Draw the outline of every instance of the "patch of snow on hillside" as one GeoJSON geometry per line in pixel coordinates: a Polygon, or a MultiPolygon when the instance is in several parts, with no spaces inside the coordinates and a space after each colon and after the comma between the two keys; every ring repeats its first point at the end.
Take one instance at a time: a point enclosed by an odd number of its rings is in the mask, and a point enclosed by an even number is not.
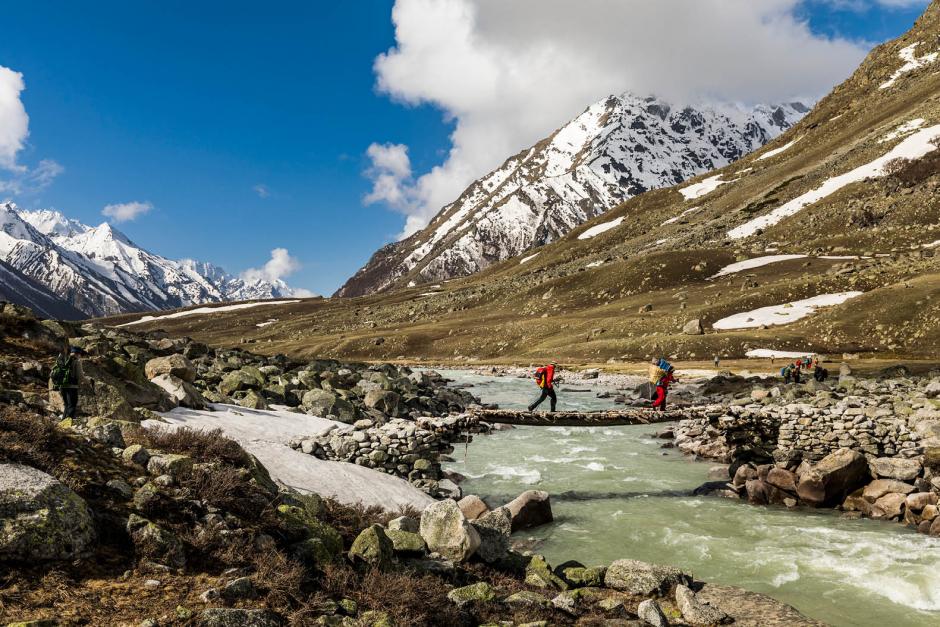
{"type": "Polygon", "coordinates": [[[604,264],[604,262],[602,261],[596,261],[594,262],[589,263],[584,267],[587,268],[593,268],[598,267],[604,264]]]}
{"type": "Polygon", "coordinates": [[[921,127],[926,121],[922,118],[917,118],[900,125],[893,131],[887,134],[881,139],[880,138],[879,143],[883,143],[908,135],[921,127]]]}
{"type": "Polygon", "coordinates": [[[779,255],[771,255],[754,258],[730,264],[721,269],[710,278],[717,278],[742,271],[792,259],[804,258],[808,255],[800,254],[783,254],[779,255]]]}
{"type": "Polygon", "coordinates": [[[708,194],[715,190],[721,185],[731,181],[725,181],[721,180],[722,175],[716,175],[705,179],[698,183],[693,184],[679,190],[686,200],[690,200],[698,198],[708,194]]]}
{"type": "Polygon", "coordinates": [[[751,311],[735,314],[719,320],[713,323],[712,327],[717,330],[756,328],[763,325],[774,326],[789,324],[815,313],[817,309],[841,304],[853,298],[860,296],[864,292],[854,291],[839,293],[825,294],[789,303],[764,307],[751,311]]]}
{"type": "Polygon", "coordinates": [[[804,352],[786,351],[771,349],[760,348],[762,349],[753,349],[746,352],[745,356],[749,358],[798,358],[806,356],[813,356],[817,354],[809,351],[804,352]]]}
{"type": "Polygon", "coordinates": [[[940,246],[940,240],[936,240],[936,241],[926,244],[922,245],[922,247],[927,248],[932,248],[940,246]]]}
{"type": "Polygon", "coordinates": [[[538,256],[541,253],[537,252],[533,254],[525,257],[521,259],[519,263],[520,265],[524,264],[538,256]]]}
{"type": "Polygon", "coordinates": [[[672,218],[668,219],[660,224],[660,226],[663,226],[674,223],[678,221],[683,217],[698,210],[702,207],[696,206],[685,210],[678,215],[672,218]]]}
{"type": "Polygon", "coordinates": [[[784,145],[776,149],[770,150],[758,157],[757,157],[756,161],[759,161],[771,158],[786,151],[795,144],[802,138],[799,137],[784,145]]]}
{"type": "Polygon", "coordinates": [[[268,326],[277,322],[278,322],[278,319],[269,319],[268,321],[262,322],[256,324],[256,327],[261,328],[268,326]]]}
{"type": "Polygon", "coordinates": [[[203,307],[156,316],[147,315],[138,320],[122,324],[117,326],[124,327],[157,320],[181,318],[196,315],[242,310],[262,306],[281,305],[298,303],[301,300],[281,300],[279,301],[267,301],[251,303],[241,303],[232,305],[216,307],[203,307]]]}
{"type": "Polygon", "coordinates": [[[883,83],[878,87],[881,89],[886,89],[894,85],[897,80],[903,75],[910,72],[925,66],[937,60],[938,56],[938,52],[933,52],[916,58],[915,48],[922,42],[917,42],[904,48],[899,52],[899,56],[905,63],[892,74],[888,81],[883,83]]]}
{"type": "Polygon", "coordinates": [[[727,236],[732,239],[739,239],[753,235],[759,230],[775,225],[784,219],[797,213],[807,206],[819,201],[848,185],[868,178],[882,177],[886,175],[885,166],[892,161],[900,158],[913,160],[920,158],[938,148],[932,141],[940,137],[940,124],[921,130],[906,138],[886,154],[870,162],[841,175],[828,179],[820,186],[788,202],[767,214],[751,220],[727,232],[727,236]]]}
{"type": "Polygon", "coordinates": [[[581,233],[577,238],[579,240],[583,240],[590,239],[619,226],[623,221],[625,217],[620,217],[610,221],[594,226],[581,233]]]}
{"type": "Polygon", "coordinates": [[[349,504],[375,505],[393,511],[407,505],[422,510],[433,502],[432,498],[402,479],[355,464],[322,460],[293,449],[288,445],[292,439],[322,435],[335,429],[348,431],[348,425],[325,419],[282,410],[253,410],[230,405],[214,404],[211,411],[201,411],[179,408],[162,415],[164,421],[148,420],[143,422],[144,427],[175,429],[187,427],[201,430],[221,429],[224,434],[238,442],[267,468],[274,480],[304,493],[312,492],[349,504]]]}

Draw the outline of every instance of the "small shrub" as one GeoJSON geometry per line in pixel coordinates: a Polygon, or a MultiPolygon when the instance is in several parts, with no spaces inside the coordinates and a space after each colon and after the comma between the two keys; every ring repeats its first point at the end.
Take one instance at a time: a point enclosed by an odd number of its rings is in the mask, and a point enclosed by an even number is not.
{"type": "Polygon", "coordinates": [[[128,444],[140,444],[146,447],[189,456],[198,462],[208,463],[217,462],[243,468],[250,468],[250,457],[237,442],[223,435],[221,429],[206,430],[183,427],[176,429],[154,428],[142,428],[136,429],[124,437],[128,444]]]}
{"type": "Polygon", "coordinates": [[[387,525],[389,521],[400,516],[411,516],[420,519],[420,512],[412,507],[401,508],[398,513],[389,512],[378,506],[365,506],[361,504],[349,505],[343,504],[331,499],[323,499],[323,511],[320,516],[322,520],[336,529],[344,539],[344,543],[349,546],[362,530],[373,524],[387,525]]]}
{"type": "Polygon", "coordinates": [[[56,425],[40,416],[25,414],[8,407],[0,411],[0,463],[18,463],[34,467],[50,474],[55,474],[59,466],[62,451],[69,447],[69,439],[56,425]]]}

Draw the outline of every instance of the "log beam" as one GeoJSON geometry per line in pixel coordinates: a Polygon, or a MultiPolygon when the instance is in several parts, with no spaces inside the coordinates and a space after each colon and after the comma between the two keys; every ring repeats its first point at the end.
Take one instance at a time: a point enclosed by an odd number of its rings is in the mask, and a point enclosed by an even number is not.
{"type": "Polygon", "coordinates": [[[699,409],[688,408],[663,411],[657,411],[649,409],[636,409],[582,412],[568,411],[544,412],[497,409],[486,409],[472,410],[467,412],[482,422],[517,425],[542,426],[567,426],[571,427],[590,426],[609,426],[642,425],[676,421],[697,416],[703,412],[699,409]]]}

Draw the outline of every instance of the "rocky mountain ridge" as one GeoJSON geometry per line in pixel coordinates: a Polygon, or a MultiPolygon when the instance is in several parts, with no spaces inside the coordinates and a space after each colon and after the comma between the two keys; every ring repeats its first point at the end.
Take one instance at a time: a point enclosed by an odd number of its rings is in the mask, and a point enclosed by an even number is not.
{"type": "Polygon", "coordinates": [[[283,281],[249,281],[229,275],[217,267],[188,260],[174,261],[141,248],[107,222],[92,228],[53,210],[22,211],[14,203],[0,203],[0,260],[84,314],[92,317],[119,313],[168,309],[200,303],[274,298],[291,295],[292,291],[283,281]]]}
{"type": "Polygon", "coordinates": [[[336,293],[340,296],[354,296],[406,285],[418,285],[466,275],[559,238],[586,221],[601,214],[625,200],[649,190],[672,186],[696,175],[729,164],[769,142],[798,121],[809,109],[798,102],[772,106],[762,104],[749,110],[726,104],[677,107],[654,97],[641,98],[627,93],[598,101],[546,139],[512,157],[500,167],[472,184],[457,200],[442,209],[424,230],[401,242],[384,247],[336,293]]]}

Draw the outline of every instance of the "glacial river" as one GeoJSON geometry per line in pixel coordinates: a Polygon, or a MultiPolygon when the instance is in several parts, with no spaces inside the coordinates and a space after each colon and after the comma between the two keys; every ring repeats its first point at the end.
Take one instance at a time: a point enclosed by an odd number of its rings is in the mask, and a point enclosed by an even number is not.
{"type": "MultiPolygon", "coordinates": [[[[781,507],[758,507],[719,498],[692,497],[689,492],[706,480],[709,463],[691,461],[677,452],[659,448],[662,441],[651,437],[654,427],[631,426],[604,428],[524,427],[478,437],[466,447],[458,446],[453,456],[458,460],[447,467],[468,477],[462,485],[465,494],[478,494],[491,504],[503,503],[527,489],[544,489],[551,494],[555,523],[516,534],[519,539],[533,539],[535,549],[554,563],[573,558],[589,565],[605,564],[621,557],[676,565],[692,572],[697,579],[738,586],[767,594],[795,606],[806,615],[839,626],[909,626],[940,625],[940,538],[928,538],[893,523],[843,519],[831,511],[789,511],[781,507]]],[[[534,384],[528,379],[487,377],[460,371],[443,371],[456,382],[474,384],[470,391],[485,401],[506,408],[522,408],[534,395],[534,384]]],[[[591,386],[591,392],[559,392],[559,409],[600,409],[614,407],[611,400],[597,399],[595,393],[606,388],[591,386]]]]}

